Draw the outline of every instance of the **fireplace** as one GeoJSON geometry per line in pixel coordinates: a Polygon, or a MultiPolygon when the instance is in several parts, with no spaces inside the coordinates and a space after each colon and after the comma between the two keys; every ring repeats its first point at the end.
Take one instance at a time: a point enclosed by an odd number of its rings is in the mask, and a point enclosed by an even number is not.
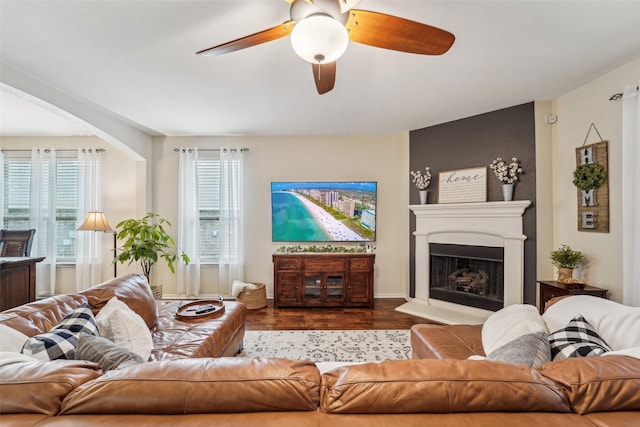
{"type": "Polygon", "coordinates": [[[523,302],[524,286],[524,240],[522,215],[531,201],[513,201],[509,202],[489,202],[415,205],[409,206],[416,216],[415,245],[415,295],[397,310],[447,324],[480,324],[495,311],[506,306],[523,302]],[[442,272],[447,278],[447,282],[432,283],[436,279],[431,275],[442,272]],[[462,253],[450,252],[451,247],[462,253]]]}
{"type": "Polygon", "coordinates": [[[429,292],[431,298],[472,307],[494,311],[502,309],[504,300],[504,248],[480,246],[430,243],[429,248],[430,257],[429,292]]]}

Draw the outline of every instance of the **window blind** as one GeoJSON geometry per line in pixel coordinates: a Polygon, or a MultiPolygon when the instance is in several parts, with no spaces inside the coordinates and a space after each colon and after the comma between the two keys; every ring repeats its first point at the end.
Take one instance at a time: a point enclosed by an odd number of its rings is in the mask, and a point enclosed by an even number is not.
{"type": "MultiPolygon", "coordinates": [[[[61,158],[56,160],[56,168],[54,176],[56,200],[51,200],[47,192],[45,204],[48,207],[50,203],[55,203],[55,209],[56,257],[58,261],[74,261],[76,253],[76,236],[78,189],[78,160],[71,158],[61,158]]],[[[31,170],[31,160],[23,158],[5,158],[3,184],[4,212],[2,212],[5,229],[29,229],[31,170]]],[[[37,233],[42,236],[46,236],[50,230],[38,229],[37,233]]],[[[44,182],[44,187],[49,188],[49,182],[44,182]]],[[[48,177],[52,175],[45,172],[43,176],[48,177]]],[[[53,224],[50,219],[47,224],[53,224]]],[[[50,211],[47,207],[44,211],[50,211]]]]}
{"type": "Polygon", "coordinates": [[[197,193],[200,221],[199,220],[200,232],[200,252],[201,260],[214,262],[219,259],[219,241],[218,237],[219,229],[219,219],[220,215],[219,210],[220,196],[219,192],[220,182],[220,161],[217,159],[206,159],[199,159],[197,165],[197,193]]]}

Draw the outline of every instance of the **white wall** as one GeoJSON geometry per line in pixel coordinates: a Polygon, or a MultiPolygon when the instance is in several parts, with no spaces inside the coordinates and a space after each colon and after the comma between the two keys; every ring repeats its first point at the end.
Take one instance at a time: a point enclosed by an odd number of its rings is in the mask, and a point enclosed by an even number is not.
{"type": "MultiPolygon", "coordinates": [[[[622,92],[625,86],[637,82],[640,77],[640,57],[630,62],[571,92],[559,97],[552,102],[553,113],[558,116],[558,121],[553,126],[553,146],[552,150],[554,247],[558,247],[562,244],[567,244],[585,254],[586,263],[576,275],[583,278],[588,284],[608,289],[612,300],[622,301],[622,244],[621,197],[620,193],[621,179],[621,101],[608,101],[612,94],[622,92]],[[577,191],[572,182],[572,173],[576,166],[575,157],[575,148],[582,146],[591,123],[596,126],[603,139],[608,141],[609,173],[610,233],[577,232],[577,191]]],[[[589,135],[588,144],[598,142],[597,134],[593,130],[589,135]]]]}
{"type": "MultiPolygon", "coordinates": [[[[155,137],[153,143],[154,211],[175,224],[177,217],[177,191],[178,155],[173,149],[179,147],[218,148],[222,146],[243,147],[251,149],[245,156],[245,187],[246,258],[245,279],[265,283],[270,296],[273,291],[273,277],[272,254],[284,243],[272,243],[271,238],[271,214],[270,185],[271,181],[319,180],[370,180],[378,182],[377,229],[375,278],[375,297],[405,297],[408,284],[408,157],[408,133],[392,135],[326,137],[155,137]]],[[[176,293],[176,278],[162,265],[152,275],[152,282],[162,283],[165,295],[176,293]]],[[[217,285],[217,270],[213,267],[204,267],[200,288],[203,294],[215,294],[219,292],[217,285]]]]}
{"type": "Polygon", "coordinates": [[[543,279],[554,277],[553,267],[549,261],[549,254],[553,249],[553,174],[550,166],[552,157],[552,125],[548,123],[547,117],[552,114],[552,105],[550,101],[535,103],[535,123],[536,165],[536,251],[537,255],[536,264],[536,278],[543,279]]]}

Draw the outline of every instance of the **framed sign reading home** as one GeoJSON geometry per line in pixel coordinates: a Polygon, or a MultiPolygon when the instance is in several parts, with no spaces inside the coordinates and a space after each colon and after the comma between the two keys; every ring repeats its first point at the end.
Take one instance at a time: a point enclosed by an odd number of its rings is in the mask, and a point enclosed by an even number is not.
{"type": "Polygon", "coordinates": [[[600,141],[600,142],[576,148],[576,161],[577,167],[574,173],[574,184],[577,188],[577,227],[578,231],[609,233],[609,191],[608,168],[608,141],[600,141]]]}
{"type": "Polygon", "coordinates": [[[439,172],[439,180],[438,203],[486,202],[487,196],[487,167],[473,168],[439,172]]]}

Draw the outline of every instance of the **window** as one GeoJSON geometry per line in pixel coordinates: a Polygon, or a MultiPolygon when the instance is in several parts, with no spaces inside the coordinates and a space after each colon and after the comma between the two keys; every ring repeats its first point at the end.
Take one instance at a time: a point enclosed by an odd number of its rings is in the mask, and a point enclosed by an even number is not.
{"type": "MultiPolygon", "coordinates": [[[[55,232],[56,260],[61,261],[74,261],[76,253],[76,236],[78,189],[78,161],[74,158],[58,158],[55,163],[55,170],[53,187],[45,181],[44,186],[52,189],[46,192],[44,215],[48,215],[50,209],[49,203],[55,203],[55,219],[47,218],[47,224],[51,227],[55,226],[55,232]]],[[[31,167],[30,159],[5,156],[2,196],[4,200],[3,223],[5,229],[26,229],[30,228],[31,167]]],[[[46,236],[49,230],[38,229],[36,236],[46,236]]],[[[50,176],[46,170],[43,176],[50,176]]]]}
{"type": "Polygon", "coordinates": [[[218,158],[211,158],[217,153],[201,153],[197,163],[197,195],[199,211],[199,245],[201,261],[207,262],[217,262],[219,259],[219,238],[218,240],[220,212],[219,210],[220,200],[220,162],[218,158]]]}

